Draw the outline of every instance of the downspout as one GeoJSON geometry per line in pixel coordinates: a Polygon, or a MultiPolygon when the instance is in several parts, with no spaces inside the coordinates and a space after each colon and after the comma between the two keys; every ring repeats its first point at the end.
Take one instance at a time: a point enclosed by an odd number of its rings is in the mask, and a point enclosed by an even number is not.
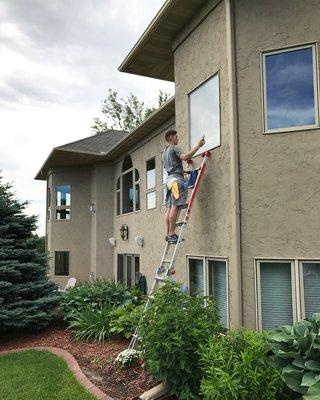
{"type": "Polygon", "coordinates": [[[236,68],[235,47],[235,32],[234,9],[234,0],[225,0],[226,14],[227,47],[228,69],[228,75],[230,87],[229,98],[230,137],[230,176],[231,198],[231,216],[232,238],[232,256],[231,288],[232,311],[230,320],[232,328],[240,328],[242,325],[242,277],[241,254],[241,236],[240,213],[239,163],[238,125],[237,88],[236,68]]]}

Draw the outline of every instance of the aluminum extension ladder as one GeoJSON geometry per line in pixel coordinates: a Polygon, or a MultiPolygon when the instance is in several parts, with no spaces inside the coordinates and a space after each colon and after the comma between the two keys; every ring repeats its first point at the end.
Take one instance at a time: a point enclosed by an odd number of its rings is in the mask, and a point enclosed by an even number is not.
{"type": "Polygon", "coordinates": [[[189,199],[185,207],[186,210],[184,218],[182,222],[177,222],[175,226],[180,227],[177,242],[175,243],[166,242],[160,264],[156,270],[152,287],[150,292],[140,320],[132,337],[128,349],[135,349],[139,336],[139,327],[146,311],[151,305],[154,298],[154,294],[159,284],[173,278],[171,276],[175,273],[174,268],[180,246],[184,239],[184,234],[189,220],[194,199],[199,188],[200,183],[202,180],[210,152],[206,152],[202,154],[203,160],[198,170],[198,174],[189,199]],[[167,258],[170,252],[171,246],[173,246],[173,250],[171,258],[167,258]]]}

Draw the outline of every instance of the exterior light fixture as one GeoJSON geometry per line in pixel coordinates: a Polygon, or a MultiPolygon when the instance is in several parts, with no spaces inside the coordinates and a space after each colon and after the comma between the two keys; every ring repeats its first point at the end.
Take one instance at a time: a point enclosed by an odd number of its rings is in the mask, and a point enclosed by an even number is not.
{"type": "Polygon", "coordinates": [[[111,245],[115,247],[116,245],[116,239],[114,237],[110,237],[112,238],[109,238],[109,242],[111,245]]]}
{"type": "Polygon", "coordinates": [[[143,247],[144,243],[144,238],[141,236],[136,236],[134,240],[135,240],[135,242],[139,247],[143,247]]]}
{"type": "Polygon", "coordinates": [[[124,225],[121,225],[120,230],[120,236],[122,240],[126,240],[128,239],[129,231],[128,226],[126,224],[122,224],[124,225]]]}
{"type": "Polygon", "coordinates": [[[91,203],[89,207],[89,211],[92,213],[95,213],[96,211],[96,205],[93,203],[91,203]]]}

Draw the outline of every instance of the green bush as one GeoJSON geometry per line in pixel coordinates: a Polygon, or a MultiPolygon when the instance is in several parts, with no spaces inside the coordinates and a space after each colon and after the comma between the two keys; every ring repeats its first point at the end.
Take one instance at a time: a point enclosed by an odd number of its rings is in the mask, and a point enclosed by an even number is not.
{"type": "Polygon", "coordinates": [[[212,301],[208,299],[206,308],[204,306],[204,297],[192,297],[181,291],[181,285],[169,281],[156,292],[154,302],[147,311],[143,319],[139,330],[142,341],[142,348],[147,367],[154,377],[167,382],[171,385],[173,394],[182,399],[198,399],[199,387],[201,378],[199,347],[206,341],[209,336],[223,330],[218,321],[218,316],[216,308],[212,301]]]}
{"type": "Polygon", "coordinates": [[[134,306],[133,304],[127,304],[117,308],[111,312],[110,319],[110,333],[117,334],[121,334],[127,339],[131,337],[135,330],[137,326],[142,315],[143,310],[145,305],[134,306]]]}
{"type": "Polygon", "coordinates": [[[268,400],[283,399],[284,397],[279,397],[285,385],[283,384],[280,371],[272,367],[268,363],[268,359],[267,355],[268,349],[267,334],[246,330],[230,331],[227,335],[221,336],[211,336],[208,342],[201,346],[201,363],[203,371],[203,377],[201,383],[201,393],[204,399],[215,400],[268,400]]]}
{"type": "Polygon", "coordinates": [[[92,282],[77,283],[75,287],[68,289],[63,296],[61,307],[65,320],[72,320],[75,316],[79,317],[78,313],[82,310],[86,310],[90,309],[94,311],[100,310],[105,308],[110,310],[124,304],[130,303],[135,300],[135,296],[128,291],[123,284],[105,280],[103,279],[99,279],[92,282]]]}
{"type": "Polygon", "coordinates": [[[274,330],[270,334],[270,348],[273,354],[270,359],[272,365],[282,368],[282,376],[288,387],[295,392],[303,395],[303,400],[315,400],[320,399],[320,314],[313,314],[311,319],[302,320],[292,325],[286,325],[274,330]]]}
{"type": "Polygon", "coordinates": [[[87,308],[83,309],[79,312],[74,312],[72,319],[69,323],[68,329],[72,329],[75,333],[75,338],[78,340],[91,340],[99,342],[103,342],[110,337],[110,308],[103,308],[96,310],[94,310],[90,307],[87,308]]]}

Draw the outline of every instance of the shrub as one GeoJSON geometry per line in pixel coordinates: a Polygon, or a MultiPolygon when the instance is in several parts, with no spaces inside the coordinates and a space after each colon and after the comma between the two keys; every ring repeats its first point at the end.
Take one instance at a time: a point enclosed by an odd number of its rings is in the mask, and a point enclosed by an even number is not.
{"type": "Polygon", "coordinates": [[[194,399],[198,397],[201,372],[199,364],[200,358],[198,351],[201,344],[205,343],[208,337],[222,329],[218,322],[217,310],[212,301],[208,300],[207,307],[204,307],[204,297],[192,297],[181,291],[181,285],[169,281],[156,292],[154,302],[147,311],[139,329],[147,368],[156,377],[169,383],[172,388],[172,393],[181,399],[194,399]]]}
{"type": "Polygon", "coordinates": [[[273,354],[270,358],[272,364],[282,368],[282,376],[288,387],[297,393],[303,394],[303,400],[313,400],[320,399],[320,314],[313,314],[311,319],[302,320],[292,325],[286,325],[272,331],[270,335],[270,348],[273,354]]]}
{"type": "Polygon", "coordinates": [[[78,340],[91,340],[99,342],[103,342],[110,337],[110,309],[106,308],[102,308],[98,310],[93,310],[90,306],[78,312],[75,312],[71,321],[70,321],[68,329],[71,329],[75,331],[75,338],[78,340]]]}
{"type": "Polygon", "coordinates": [[[145,305],[134,306],[133,304],[127,304],[117,308],[111,312],[110,319],[110,333],[118,334],[122,334],[126,339],[130,338],[134,332],[137,326],[142,315],[143,310],[145,305]]]}
{"type": "Polygon", "coordinates": [[[65,320],[69,320],[79,316],[78,313],[82,310],[86,310],[90,309],[93,311],[104,309],[111,309],[127,303],[131,303],[135,298],[125,287],[122,283],[116,283],[102,279],[99,279],[92,282],[77,283],[75,287],[69,289],[64,293],[61,308],[63,312],[65,320]]]}
{"type": "Polygon", "coordinates": [[[225,400],[272,400],[277,399],[284,386],[281,377],[280,371],[272,367],[268,364],[268,359],[267,355],[268,349],[267,334],[246,330],[230,331],[227,335],[221,336],[211,336],[208,342],[201,347],[201,361],[203,372],[203,377],[201,383],[201,389],[204,399],[225,400]]]}

